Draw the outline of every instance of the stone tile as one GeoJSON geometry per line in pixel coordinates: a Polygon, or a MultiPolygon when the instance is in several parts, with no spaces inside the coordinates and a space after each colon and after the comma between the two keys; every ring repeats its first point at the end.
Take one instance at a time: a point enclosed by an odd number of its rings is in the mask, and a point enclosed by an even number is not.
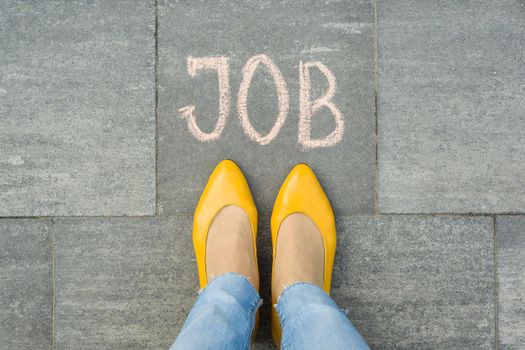
{"type": "MultiPolygon", "coordinates": [[[[299,162],[307,162],[315,169],[333,201],[336,212],[369,213],[373,211],[375,146],[375,129],[373,75],[373,11],[371,2],[350,0],[325,2],[209,1],[191,2],[160,0],[159,5],[158,51],[159,55],[158,78],[159,103],[158,138],[159,200],[160,212],[167,214],[192,212],[208,176],[216,163],[225,158],[236,160],[247,174],[261,212],[268,214],[279,186],[293,165],[299,162]],[[239,123],[237,103],[243,67],[250,58],[259,54],[268,55],[282,73],[289,93],[289,114],[278,135],[268,145],[260,145],[247,136],[239,123]],[[319,148],[303,151],[298,143],[299,97],[299,62],[320,61],[335,75],[337,86],[334,102],[345,118],[345,131],[343,139],[333,147],[319,148]],[[200,72],[192,79],[187,70],[187,59],[189,57],[221,56],[229,58],[231,107],[222,135],[216,141],[202,142],[192,136],[178,109],[194,104],[197,126],[209,134],[214,129],[218,114],[218,85],[217,72],[209,69],[200,72]]],[[[261,65],[256,71],[248,93],[248,112],[251,123],[261,135],[266,135],[271,129],[278,113],[277,95],[271,74],[261,65]]],[[[312,121],[312,138],[322,138],[331,133],[335,124],[330,112],[324,107],[312,121]]],[[[311,76],[312,100],[325,94],[328,83],[319,70],[313,68],[311,76]]]]}
{"type": "Polygon", "coordinates": [[[379,5],[379,93],[378,97],[379,137],[379,210],[385,213],[424,213],[441,212],[468,213],[497,213],[525,212],[525,120],[524,116],[525,104],[525,27],[523,23],[525,3],[511,0],[494,1],[484,0],[475,2],[461,1],[443,3],[429,0],[405,0],[401,1],[382,1],[379,5]]]}
{"type": "Polygon", "coordinates": [[[525,216],[502,216],[497,218],[496,225],[497,249],[498,305],[498,324],[499,348],[503,350],[507,349],[511,350],[525,349],[525,216]]]}
{"type": "MultiPolygon", "coordinates": [[[[191,219],[187,216],[166,218],[88,218],[60,219],[55,223],[56,247],[56,339],[57,349],[81,348],[86,349],[167,349],[177,336],[197,296],[198,284],[191,235],[191,219]]],[[[271,270],[271,243],[267,231],[262,230],[267,221],[261,220],[261,232],[259,236],[259,255],[262,279],[269,281],[271,270]]],[[[269,302],[267,302],[263,313],[260,331],[254,349],[273,349],[269,324],[269,302]]],[[[266,282],[262,289],[262,295],[269,300],[270,285],[266,282]]]]}
{"type": "Polygon", "coordinates": [[[197,295],[198,284],[191,237],[191,220],[187,218],[158,219],[154,218],[96,218],[90,219],[68,219],[58,220],[55,225],[56,241],[56,349],[167,349],[175,339],[197,295]]]}
{"type": "Polygon", "coordinates": [[[495,335],[493,271],[494,267],[492,219],[483,217],[446,217],[388,216],[384,217],[345,217],[338,221],[339,243],[335,266],[332,294],[340,307],[349,309],[349,317],[373,349],[494,349],[495,335]]]}
{"type": "MultiPolygon", "coordinates": [[[[491,218],[441,217],[343,217],[338,221],[339,247],[334,274],[333,295],[342,308],[350,308],[350,318],[374,348],[428,349],[437,347],[444,348],[480,349],[491,348],[494,342],[493,238],[491,218]]],[[[188,216],[167,218],[118,218],[62,219],[55,222],[56,248],[56,325],[57,349],[67,349],[77,346],[83,349],[108,348],[114,349],[165,348],[175,339],[195,299],[197,287],[196,272],[191,243],[191,221],[188,216]]],[[[271,252],[267,218],[261,217],[258,247],[262,281],[261,293],[265,301],[261,316],[261,326],[254,349],[273,349],[269,328],[271,252]]]]}
{"type": "Polygon", "coordinates": [[[0,349],[16,350],[21,349],[35,349],[50,350],[52,346],[52,261],[51,220],[29,219],[0,219],[0,349]]]}
{"type": "Polygon", "coordinates": [[[0,57],[0,150],[0,216],[119,215],[146,215],[155,213],[155,100],[154,53],[155,1],[58,1],[27,2],[14,0],[0,2],[0,46],[2,50],[0,57]]]}

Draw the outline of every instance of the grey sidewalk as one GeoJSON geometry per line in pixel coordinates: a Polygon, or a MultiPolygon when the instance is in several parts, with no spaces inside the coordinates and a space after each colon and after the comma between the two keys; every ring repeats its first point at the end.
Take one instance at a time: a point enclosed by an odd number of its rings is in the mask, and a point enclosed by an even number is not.
{"type": "MultiPolygon", "coordinates": [[[[192,213],[208,175],[219,160],[232,157],[245,170],[261,215],[259,243],[263,298],[268,301],[271,261],[269,216],[279,185],[295,162],[307,162],[314,168],[332,201],[337,216],[338,244],[332,295],[374,349],[525,349],[525,50],[525,3],[516,0],[482,1],[379,0],[287,1],[21,1],[10,0],[0,3],[0,305],[0,349],[166,349],[175,338],[195,298],[198,285],[191,240],[192,213]],[[331,147],[307,148],[303,133],[311,127],[311,139],[322,139],[336,128],[338,121],[325,105],[309,120],[304,105],[326,94],[331,73],[337,86],[331,103],[342,114],[342,135],[331,147]],[[203,142],[193,135],[180,108],[191,106],[202,135],[215,129],[221,105],[230,110],[217,140],[203,142]],[[286,120],[270,142],[262,141],[286,108],[286,120]],[[260,61],[249,80],[249,63],[260,61]]],[[[269,305],[266,301],[255,349],[273,349],[269,328],[269,305]]]]}

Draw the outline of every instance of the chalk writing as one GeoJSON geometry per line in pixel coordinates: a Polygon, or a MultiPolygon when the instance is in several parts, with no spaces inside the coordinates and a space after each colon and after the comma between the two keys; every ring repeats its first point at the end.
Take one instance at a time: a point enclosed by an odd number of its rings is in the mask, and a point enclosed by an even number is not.
{"type": "MultiPolygon", "coordinates": [[[[239,122],[245,134],[252,140],[261,145],[267,145],[278,135],[287,118],[289,110],[289,95],[287,85],[280,70],[267,55],[261,54],[249,58],[242,71],[242,77],[237,98],[237,110],[239,122]],[[250,121],[248,113],[248,94],[254,74],[259,65],[265,68],[273,78],[278,100],[278,112],[276,120],[271,130],[264,137],[255,129],[250,121]]],[[[299,69],[299,111],[298,142],[302,150],[333,146],[342,140],[344,134],[345,122],[344,117],[339,109],[333,102],[337,86],[335,75],[323,64],[317,61],[304,63],[300,60],[299,69]],[[312,128],[311,123],[314,116],[323,108],[327,108],[331,113],[335,123],[335,129],[328,135],[320,139],[311,139],[312,128]],[[328,88],[324,95],[312,101],[310,94],[311,84],[310,71],[313,67],[318,69],[324,76],[328,82],[328,88]]],[[[197,125],[194,105],[189,105],[179,109],[180,116],[186,121],[189,132],[197,139],[202,142],[213,141],[219,139],[224,129],[230,110],[229,58],[225,57],[194,57],[190,56],[187,60],[187,71],[191,77],[195,77],[200,70],[212,69],[217,71],[219,92],[219,115],[214,130],[208,133],[202,131],[197,125]]]]}
{"type": "Polygon", "coordinates": [[[195,107],[194,105],[185,106],[179,110],[183,119],[187,120],[188,129],[195,138],[201,141],[211,141],[219,138],[225,126],[227,117],[230,111],[229,69],[228,58],[224,57],[205,57],[197,58],[189,56],[187,60],[187,70],[191,77],[195,77],[198,71],[204,69],[213,69],[217,70],[219,91],[219,115],[214,130],[209,133],[205,133],[198,127],[194,113],[195,107]]]}
{"type": "Polygon", "coordinates": [[[242,74],[242,80],[239,89],[237,104],[238,116],[242,127],[245,133],[254,141],[262,145],[268,144],[276,137],[286,120],[288,114],[289,104],[289,97],[286,84],[281,72],[268,56],[261,54],[250,58],[243,69],[242,74]],[[248,117],[247,102],[248,92],[253,75],[256,69],[259,64],[263,64],[267,68],[273,79],[276,87],[278,99],[278,115],[273,127],[267,135],[263,137],[254,129],[248,117]]]}
{"type": "Polygon", "coordinates": [[[300,104],[298,142],[304,149],[308,149],[332,146],[338,143],[342,139],[344,131],[344,119],[341,112],[332,101],[336,90],[336,78],[328,68],[320,62],[300,62],[299,74],[300,82],[300,104]],[[335,120],[335,129],[327,136],[323,139],[311,140],[311,120],[315,113],[319,111],[323,107],[329,108],[335,120]],[[326,94],[312,102],[310,98],[311,83],[310,76],[310,67],[315,67],[319,69],[327,79],[329,84],[326,94]]]}

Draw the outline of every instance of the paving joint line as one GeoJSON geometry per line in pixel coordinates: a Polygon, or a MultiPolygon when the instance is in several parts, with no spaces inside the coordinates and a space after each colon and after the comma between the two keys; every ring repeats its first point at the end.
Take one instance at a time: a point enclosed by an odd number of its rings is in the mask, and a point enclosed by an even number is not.
{"type": "MultiPolygon", "coordinates": [[[[410,216],[415,217],[443,217],[447,216],[452,217],[477,217],[494,218],[498,216],[525,216],[525,213],[514,213],[510,214],[506,213],[458,213],[443,212],[439,213],[370,213],[348,214],[337,214],[335,218],[358,217],[368,217],[372,218],[391,217],[406,217],[410,216]]],[[[122,219],[126,218],[133,219],[145,218],[143,219],[162,218],[173,218],[187,216],[193,216],[195,212],[191,211],[192,212],[182,212],[169,214],[136,216],[125,215],[117,216],[60,216],[12,217],[0,217],[0,221],[3,220],[23,219],[32,220],[50,220],[53,222],[57,220],[66,219],[122,219]]],[[[259,217],[270,217],[270,214],[260,214],[259,217]]]]}
{"type": "Polygon", "coordinates": [[[498,305],[499,301],[499,293],[498,289],[499,287],[498,283],[498,279],[497,248],[497,214],[492,217],[493,221],[493,270],[493,285],[494,289],[493,293],[494,301],[494,331],[495,329],[494,340],[495,343],[494,348],[497,350],[499,349],[499,309],[498,305]]]}
{"type": "Polygon", "coordinates": [[[51,249],[52,271],[52,278],[51,282],[52,288],[52,298],[51,321],[52,325],[51,334],[51,348],[54,350],[56,349],[56,285],[55,281],[56,275],[56,253],[55,236],[54,223],[55,219],[51,217],[51,249]]]}
{"type": "MultiPolygon", "coordinates": [[[[430,213],[424,212],[419,213],[409,212],[404,213],[402,212],[383,213],[379,212],[377,216],[454,216],[477,217],[484,217],[507,216],[524,216],[525,213],[504,213],[506,212],[498,213],[482,213],[476,212],[466,213],[444,212],[434,212],[430,213]]],[[[354,216],[351,213],[350,216],[354,216]]]]}
{"type": "Polygon", "coordinates": [[[155,215],[54,215],[32,216],[0,216],[0,220],[17,219],[44,220],[49,219],[53,220],[54,219],[81,218],[127,218],[125,217],[134,218],[150,218],[157,217],[156,213],[155,215]]]}
{"type": "Polygon", "coordinates": [[[155,56],[154,70],[155,90],[155,213],[154,217],[158,214],[159,210],[159,192],[158,187],[159,187],[158,164],[158,154],[159,150],[158,143],[159,145],[158,134],[158,75],[158,66],[159,62],[158,53],[158,0],[155,0],[155,27],[154,36],[155,44],[154,48],[155,56]]]}
{"type": "Polygon", "coordinates": [[[374,213],[379,215],[379,134],[378,111],[378,0],[372,0],[373,12],[374,27],[373,34],[374,56],[374,98],[375,120],[375,153],[374,176],[374,213]]]}

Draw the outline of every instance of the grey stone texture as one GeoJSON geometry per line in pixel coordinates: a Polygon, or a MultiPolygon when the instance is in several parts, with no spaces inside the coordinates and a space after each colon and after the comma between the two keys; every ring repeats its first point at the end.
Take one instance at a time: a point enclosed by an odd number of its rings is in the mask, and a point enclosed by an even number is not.
{"type": "MultiPolygon", "coordinates": [[[[374,349],[525,349],[525,64],[525,2],[521,0],[439,1],[424,0],[232,1],[123,0],[39,1],[6,0],[0,3],[0,349],[116,349],[167,349],[176,338],[197,296],[198,282],[191,237],[193,212],[210,172],[221,159],[233,158],[245,171],[260,212],[258,250],[263,303],[255,350],[274,349],[270,329],[271,242],[269,228],[271,206],[281,183],[295,163],[306,162],[316,171],[332,202],[337,216],[338,246],[331,295],[374,349]],[[245,134],[239,122],[237,105],[243,67],[251,57],[265,53],[283,74],[289,96],[289,114],[279,134],[267,145],[258,145],[245,134]],[[333,147],[302,150],[298,142],[300,62],[321,61],[336,76],[337,88],[333,101],[345,117],[344,139],[333,147]],[[193,104],[198,127],[208,133],[214,128],[219,108],[217,72],[202,69],[192,78],[186,69],[189,57],[229,57],[230,111],[220,139],[203,143],[192,136],[178,109],[193,104]]],[[[278,112],[276,88],[267,68],[257,67],[248,93],[247,108],[253,127],[264,136],[271,128],[278,112]]],[[[334,130],[334,120],[326,107],[312,119],[313,138],[322,137],[334,130]]],[[[317,69],[311,69],[312,100],[325,94],[328,82],[317,69]]]]}
{"type": "Polygon", "coordinates": [[[191,237],[191,221],[187,218],[103,218],[97,219],[62,219],[55,222],[56,251],[56,349],[167,349],[175,339],[197,295],[198,284],[191,237]]]}
{"type": "Polygon", "coordinates": [[[0,117],[0,216],[124,215],[151,215],[155,213],[155,37],[155,1],[10,1],[0,1],[0,117]]]}
{"type": "Polygon", "coordinates": [[[35,349],[50,350],[52,345],[52,253],[51,220],[35,219],[0,219],[0,349],[10,350],[35,349]]]}
{"type": "Polygon", "coordinates": [[[520,350],[525,349],[525,216],[502,216],[497,218],[496,225],[497,251],[497,275],[498,297],[498,326],[499,348],[503,350],[520,350]]]}
{"type": "Polygon", "coordinates": [[[523,24],[525,5],[523,1],[507,0],[457,1],[405,0],[401,1],[380,1],[378,9],[379,66],[378,115],[379,158],[379,211],[385,213],[525,213],[525,95],[525,28],[523,24]]]}
{"type": "MultiPolygon", "coordinates": [[[[350,309],[349,317],[373,348],[426,349],[440,348],[455,349],[486,349],[494,346],[495,338],[493,267],[493,224],[491,218],[441,217],[348,217],[338,219],[339,245],[334,272],[333,295],[340,307],[350,309]]],[[[109,348],[114,349],[164,349],[173,342],[195,299],[198,286],[191,241],[191,221],[185,216],[165,218],[61,219],[55,221],[56,259],[56,349],[80,348],[85,349],[109,348]]],[[[261,315],[261,325],[254,349],[273,349],[269,327],[271,255],[271,245],[267,218],[261,218],[258,245],[262,284],[261,294],[265,300],[261,315]]]]}
{"type": "MultiPolygon", "coordinates": [[[[300,162],[307,162],[315,169],[332,200],[336,213],[372,213],[374,203],[375,119],[374,97],[373,10],[371,2],[350,0],[325,2],[305,1],[270,2],[264,1],[174,1],[160,0],[158,11],[158,158],[159,212],[166,214],[191,212],[210,172],[219,161],[225,158],[232,158],[245,170],[260,211],[268,215],[279,186],[293,165],[300,162]],[[237,96],[244,66],[251,56],[263,53],[273,60],[284,76],[290,97],[288,118],[277,137],[268,145],[259,145],[246,136],[238,121],[237,96]],[[320,61],[332,71],[337,81],[337,91],[333,100],[345,118],[346,128],[342,141],[332,147],[301,151],[298,142],[299,99],[299,62],[320,61]],[[193,79],[187,72],[187,60],[189,56],[197,57],[212,56],[229,56],[231,108],[223,133],[217,141],[202,142],[193,137],[178,110],[186,105],[194,105],[198,125],[203,131],[210,132],[214,129],[218,114],[218,91],[217,72],[202,70],[193,79]]],[[[262,136],[269,132],[277,116],[277,96],[272,77],[262,65],[255,72],[248,94],[248,114],[254,127],[262,136]]],[[[334,129],[334,120],[325,107],[317,113],[312,123],[312,136],[318,139],[328,134],[334,129]]],[[[312,99],[323,95],[328,85],[323,75],[316,69],[311,69],[312,99]]]]}
{"type": "MultiPolygon", "coordinates": [[[[56,349],[167,349],[175,340],[197,296],[198,282],[191,235],[191,220],[187,215],[167,218],[84,218],[58,219],[54,226],[56,250],[56,349]]],[[[259,236],[259,255],[262,279],[269,282],[271,269],[271,245],[269,232],[262,230],[259,236]]],[[[263,313],[259,337],[253,349],[273,349],[269,326],[269,301],[263,313]]],[[[266,300],[270,300],[268,295],[270,286],[266,281],[261,292],[266,300]]],[[[261,229],[268,224],[261,220],[261,229]]]]}
{"type": "Polygon", "coordinates": [[[341,308],[349,309],[349,317],[373,349],[493,349],[495,344],[494,290],[494,262],[493,223],[491,218],[479,217],[457,217],[388,216],[384,217],[346,217],[338,220],[338,245],[332,287],[332,295],[341,308]]]}

